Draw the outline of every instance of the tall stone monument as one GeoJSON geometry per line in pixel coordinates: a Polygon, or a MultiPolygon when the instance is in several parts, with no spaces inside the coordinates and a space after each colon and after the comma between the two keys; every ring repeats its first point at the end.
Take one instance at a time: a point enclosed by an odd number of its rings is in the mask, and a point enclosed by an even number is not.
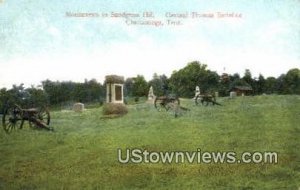
{"type": "Polygon", "coordinates": [[[199,95],[200,95],[200,87],[198,86],[196,86],[195,90],[195,94],[194,99],[199,95]]]}
{"type": "Polygon", "coordinates": [[[148,100],[153,100],[155,97],[153,90],[153,89],[152,85],[149,90],[148,96],[148,100]]]}
{"type": "Polygon", "coordinates": [[[123,91],[124,77],[115,75],[109,75],[105,77],[106,89],[106,102],[109,103],[124,103],[124,95],[123,91]]]}

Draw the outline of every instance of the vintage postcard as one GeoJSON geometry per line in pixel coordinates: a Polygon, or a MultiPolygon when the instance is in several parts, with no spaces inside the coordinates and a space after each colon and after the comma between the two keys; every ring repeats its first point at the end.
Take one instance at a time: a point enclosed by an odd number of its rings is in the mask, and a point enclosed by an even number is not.
{"type": "Polygon", "coordinates": [[[64,1],[0,0],[0,189],[249,189],[300,189],[300,21],[300,0],[184,0],[157,0],[153,1],[139,0],[72,0],[64,1]]]}

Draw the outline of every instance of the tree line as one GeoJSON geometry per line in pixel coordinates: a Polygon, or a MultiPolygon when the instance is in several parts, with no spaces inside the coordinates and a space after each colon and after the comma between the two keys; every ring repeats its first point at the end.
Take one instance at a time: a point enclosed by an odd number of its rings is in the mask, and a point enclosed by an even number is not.
{"type": "MultiPolygon", "coordinates": [[[[124,85],[124,93],[125,97],[140,97],[148,95],[149,87],[152,86],[156,96],[171,94],[175,94],[180,97],[190,98],[194,96],[195,87],[198,86],[201,88],[201,92],[206,93],[219,92],[219,96],[228,96],[230,89],[236,85],[243,86],[248,86],[253,89],[252,94],[257,95],[265,93],[268,94],[300,94],[300,71],[298,68],[290,69],[286,74],[282,74],[278,77],[269,77],[265,78],[261,73],[257,79],[253,77],[250,70],[246,69],[244,75],[240,77],[239,73],[231,74],[224,73],[220,75],[214,71],[209,70],[206,65],[196,61],[187,64],[183,69],[173,72],[169,78],[165,75],[159,75],[155,73],[150,81],[146,81],[143,75],[139,75],[132,77],[126,79],[124,85]]],[[[8,104],[15,103],[28,107],[33,107],[43,105],[50,105],[52,106],[62,104],[66,102],[101,103],[105,102],[106,86],[94,79],[86,80],[82,83],[69,81],[56,81],[46,80],[41,82],[41,85],[25,88],[23,84],[17,85],[13,85],[11,89],[4,88],[0,89],[0,110],[3,110],[8,104]]]]}

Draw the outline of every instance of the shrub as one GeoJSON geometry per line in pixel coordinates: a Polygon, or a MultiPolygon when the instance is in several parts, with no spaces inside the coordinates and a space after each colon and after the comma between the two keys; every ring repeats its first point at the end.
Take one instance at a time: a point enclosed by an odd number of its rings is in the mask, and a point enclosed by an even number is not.
{"type": "Polygon", "coordinates": [[[104,105],[102,111],[104,116],[105,115],[123,115],[128,113],[128,109],[127,108],[124,104],[118,103],[107,103],[105,104],[104,105]]]}

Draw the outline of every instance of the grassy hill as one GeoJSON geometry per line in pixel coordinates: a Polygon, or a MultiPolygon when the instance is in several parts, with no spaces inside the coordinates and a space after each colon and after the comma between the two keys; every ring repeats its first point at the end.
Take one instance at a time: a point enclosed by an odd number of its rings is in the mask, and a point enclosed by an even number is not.
{"type": "Polygon", "coordinates": [[[129,112],[126,116],[113,119],[102,119],[102,108],[89,109],[80,114],[70,111],[51,111],[51,126],[55,128],[55,132],[49,132],[41,130],[31,130],[26,122],[25,129],[14,131],[8,135],[1,128],[0,133],[0,189],[300,189],[300,96],[274,96],[239,97],[235,99],[221,98],[217,100],[224,106],[195,106],[193,101],[185,99],[181,101],[182,105],[192,110],[184,113],[176,119],[172,112],[159,112],[154,109],[152,104],[146,103],[128,106],[129,112]],[[234,151],[240,154],[245,151],[254,152],[274,151],[278,153],[278,164],[262,163],[236,163],[230,164],[212,163],[208,164],[202,163],[177,163],[165,164],[161,163],[153,164],[147,163],[137,164],[131,163],[122,165],[118,160],[117,149],[136,148],[151,151],[195,151],[199,149],[210,152],[219,151],[234,151]]]}

